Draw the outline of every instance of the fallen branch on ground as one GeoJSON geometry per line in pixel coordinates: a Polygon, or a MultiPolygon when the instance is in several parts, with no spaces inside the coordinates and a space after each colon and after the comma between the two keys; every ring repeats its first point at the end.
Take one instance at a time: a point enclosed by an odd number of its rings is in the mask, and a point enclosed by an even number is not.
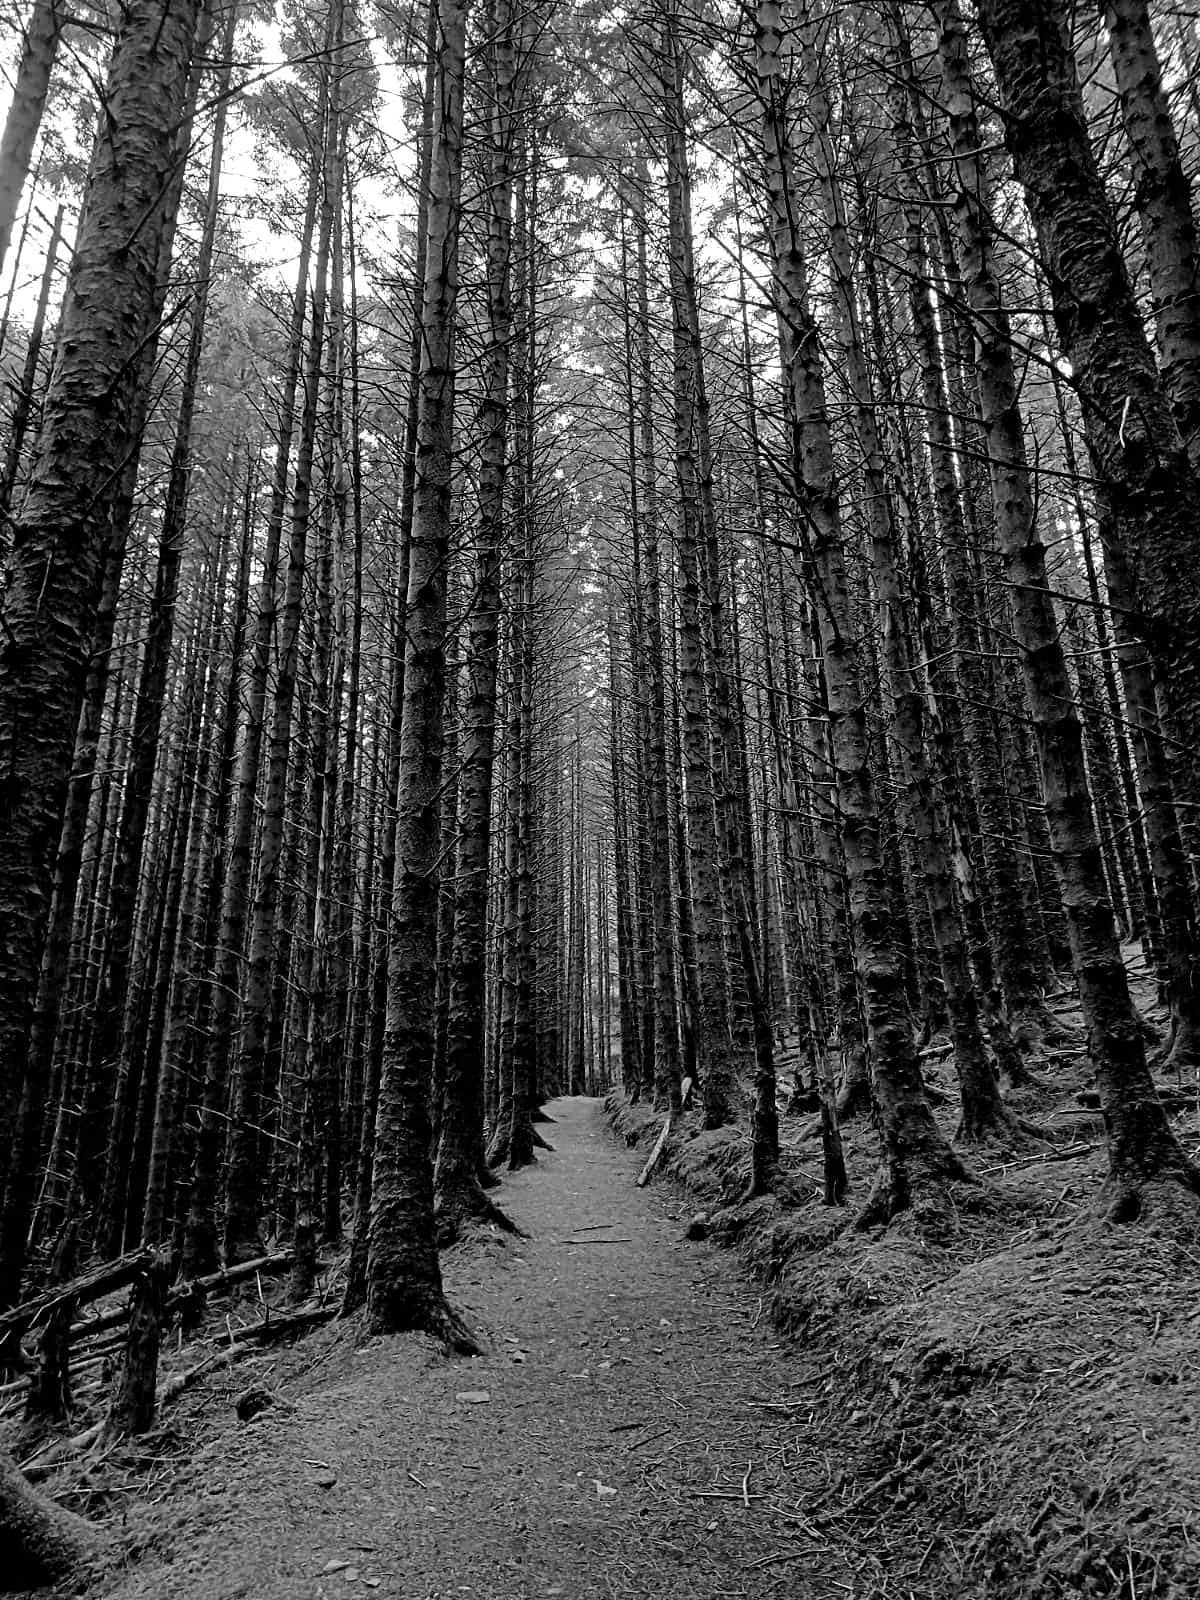
{"type": "Polygon", "coordinates": [[[636,1181],[636,1187],[644,1187],[648,1181],[664,1150],[671,1126],[671,1117],[669,1112],[650,1155],[636,1181]]]}
{"type": "Polygon", "coordinates": [[[143,1249],[134,1253],[97,1266],[67,1283],[55,1286],[0,1314],[0,1348],[10,1347],[55,1306],[65,1300],[72,1299],[79,1303],[95,1299],[129,1285],[154,1259],[154,1250],[143,1249]]]}
{"type": "Polygon", "coordinates": [[[852,1514],[880,1492],[892,1487],[912,1472],[919,1469],[933,1459],[936,1453],[935,1448],[929,1445],[908,1461],[900,1464],[876,1480],[853,1499],[845,1504],[817,1514],[813,1520],[818,1524],[852,1514]]]}

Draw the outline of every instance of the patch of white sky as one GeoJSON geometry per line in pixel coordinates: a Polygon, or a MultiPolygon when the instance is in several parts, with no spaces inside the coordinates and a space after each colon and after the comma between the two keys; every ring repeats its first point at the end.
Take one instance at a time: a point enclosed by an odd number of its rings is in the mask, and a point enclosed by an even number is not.
{"type": "MultiPolygon", "coordinates": [[[[222,220],[239,265],[263,297],[274,301],[292,291],[299,252],[296,217],[306,181],[295,157],[241,97],[299,87],[306,53],[276,22],[258,18],[238,30],[231,100],[221,174],[222,220]]],[[[407,255],[415,216],[415,131],[411,122],[422,65],[423,43],[374,32],[369,24],[347,50],[367,49],[376,79],[372,98],[356,107],[353,130],[359,298],[395,293],[391,281],[407,255]]],[[[585,221],[575,237],[568,298],[581,308],[593,296],[621,294],[615,162],[629,127],[620,113],[621,78],[581,60],[573,77],[568,114],[561,127],[587,128],[595,159],[583,158],[568,133],[568,152],[546,153],[554,166],[570,165],[575,202],[585,221]]],[[[740,227],[730,203],[730,151],[706,140],[703,105],[693,127],[693,222],[707,315],[726,320],[735,339],[740,339],[741,295],[748,290],[751,330],[770,351],[773,319],[762,263],[741,236],[748,223],[744,196],[740,227]]],[[[65,207],[64,238],[70,248],[82,193],[66,174],[84,171],[92,138],[88,118],[72,111],[78,97],[59,95],[46,129],[68,157],[62,167],[49,165],[23,199],[31,221],[19,264],[9,260],[0,296],[12,291],[13,316],[27,321],[36,300],[51,219],[58,203],[65,207]]],[[[69,35],[62,65],[82,94],[102,78],[107,40],[72,41],[69,35]]],[[[21,37],[10,9],[0,16],[0,120],[6,115],[21,37]]],[[[213,109],[210,90],[195,119],[191,163],[193,194],[202,189],[211,146],[213,109]]],[[[559,351],[565,365],[579,374],[601,376],[603,360],[588,339],[570,337],[559,351]]],[[[613,37],[614,65],[629,56],[619,37],[628,27],[627,13],[619,6],[608,13],[599,31],[613,37]]],[[[650,162],[648,175],[659,202],[651,208],[665,227],[664,173],[660,163],[650,162]]],[[[194,203],[180,219],[183,247],[193,240],[198,224],[194,203]]],[[[720,108],[721,63],[712,57],[704,65],[718,85],[705,99],[720,108]]],[[[654,240],[655,276],[665,280],[665,240],[654,240]]],[[[373,6],[360,13],[373,20],[373,6]]]]}
{"type": "MultiPolygon", "coordinates": [[[[298,85],[305,54],[299,46],[289,49],[279,23],[259,20],[237,31],[232,91],[221,169],[222,222],[243,271],[249,270],[265,293],[291,288],[300,242],[285,213],[303,192],[304,177],[294,156],[253,117],[242,96],[298,85]]],[[[63,159],[42,160],[26,187],[0,290],[0,305],[9,300],[14,321],[28,320],[36,301],[53,215],[60,204],[64,208],[64,241],[52,311],[61,290],[66,256],[76,229],[83,188],[74,178],[85,171],[91,144],[90,118],[77,114],[79,103],[93,104],[103,73],[108,41],[85,52],[68,32],[57,71],[71,80],[71,94],[53,94],[37,152],[58,148],[63,159]],[[14,246],[23,234],[19,260],[14,246]]],[[[405,113],[411,99],[404,82],[421,68],[396,59],[392,42],[369,32],[360,41],[370,54],[377,82],[372,101],[356,110],[355,141],[369,147],[371,159],[355,164],[355,209],[361,258],[393,263],[412,228],[415,211],[412,177],[415,165],[415,141],[405,113]]],[[[0,127],[8,115],[21,40],[21,29],[11,6],[0,14],[0,127]]],[[[202,189],[210,157],[214,104],[211,91],[202,95],[194,124],[189,181],[202,189]]],[[[185,242],[197,228],[194,206],[181,215],[180,232],[185,242]]],[[[360,265],[359,292],[380,288],[360,265]]]]}
{"type": "MultiPolygon", "coordinates": [[[[729,96],[735,88],[732,74],[717,52],[705,52],[703,59],[693,56],[693,74],[705,83],[705,93],[694,103],[689,135],[694,246],[706,317],[723,320],[740,331],[743,301],[754,342],[773,345],[774,314],[765,264],[748,241],[753,231],[742,184],[734,190],[734,165],[728,140],[713,126],[729,115],[729,96]]],[[[596,176],[595,162],[577,179],[583,205],[597,216],[596,226],[582,230],[574,293],[577,300],[600,294],[610,299],[621,292],[621,252],[618,217],[617,159],[629,149],[607,151],[597,149],[604,176],[596,176]]],[[[617,81],[606,81],[587,63],[581,65],[575,111],[587,123],[596,109],[588,97],[602,99],[610,114],[620,108],[622,93],[617,81]]],[[[599,31],[614,37],[614,60],[629,63],[630,11],[621,5],[610,9],[599,31]]],[[[664,162],[647,161],[652,225],[665,230],[666,195],[664,162]]],[[[567,363],[573,369],[598,375],[604,368],[593,350],[581,348],[568,352],[567,363]]],[[[666,238],[652,238],[652,275],[666,286],[666,238]]],[[[623,130],[617,137],[624,147],[635,119],[628,107],[623,130]]]]}

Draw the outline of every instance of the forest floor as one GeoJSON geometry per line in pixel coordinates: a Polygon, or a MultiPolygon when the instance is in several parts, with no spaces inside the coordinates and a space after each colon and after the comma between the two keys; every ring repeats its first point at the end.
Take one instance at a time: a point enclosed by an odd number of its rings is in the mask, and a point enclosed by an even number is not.
{"type": "Polygon", "coordinates": [[[872,1561],[810,1527],[805,1508],[834,1487],[844,1468],[811,1423],[820,1373],[785,1347],[764,1312],[762,1297],[724,1252],[682,1239],[687,1215],[669,1191],[634,1187],[643,1157],[616,1142],[598,1100],[552,1101],[545,1131],[555,1148],[502,1186],[502,1202],[530,1237],[480,1239],[443,1258],[448,1294],[488,1347],[483,1358],[449,1360],[427,1339],[400,1337],[356,1343],[352,1326],[336,1324],[213,1381],[170,1417],[176,1456],[127,1461],[128,1511],[113,1517],[121,1496],[105,1496],[124,1564],[93,1577],[86,1592],[110,1600],[310,1600],[377,1593],[388,1600],[599,1600],[603,1597],[865,1596],[877,1592],[855,1575],[872,1561]],[[237,1421],[233,1399],[250,1385],[268,1388],[278,1400],[248,1424],[237,1421]]]}
{"type": "MultiPolygon", "coordinates": [[[[847,1590],[807,1582],[807,1564],[791,1568],[792,1594],[851,1594],[855,1600],[1070,1600],[1196,1600],[1200,1587],[1200,1205],[1176,1186],[1151,1187],[1138,1220],[1114,1225],[1102,1216],[1105,1144],[1074,997],[1061,996],[1051,1033],[1028,1056],[1034,1080],[1008,1100],[1030,1131],[962,1150],[972,1180],[921,1202],[883,1229],[856,1230],[852,1222],[872,1183],[878,1142],[865,1118],[843,1125],[851,1190],[842,1208],[822,1205],[820,1141],[813,1116],[784,1117],[781,1140],[788,1197],[745,1200],[749,1176],[745,1129],[701,1132],[694,1116],[670,1140],[664,1171],[690,1198],[696,1230],[738,1249],[764,1291],[767,1315],[796,1340],[793,1371],[815,1401],[808,1437],[829,1452],[826,1470],[808,1473],[795,1504],[841,1549],[864,1557],[847,1590]]],[[[1158,1081],[1180,1143],[1200,1162],[1200,1102],[1195,1083],[1168,1073],[1158,1081]]],[[[946,1136],[958,1125],[958,1099],[949,1052],[939,1041],[926,1052],[925,1073],[946,1136]]],[[[645,1150],[661,1126],[661,1114],[613,1095],[608,1103],[618,1132],[645,1150]]],[[[1139,956],[1132,947],[1126,959],[1139,1007],[1152,1026],[1166,1026],[1139,956]]],[[[765,1507],[760,1536],[776,1531],[765,1507]]]]}
{"type": "MultiPolygon", "coordinates": [[[[1143,1220],[1115,1227],[1098,1220],[1093,1203],[1104,1176],[1103,1127],[1085,1100],[1083,1055],[1066,1016],[1066,1038],[1037,1056],[1038,1084],[1018,1098],[1055,1143],[983,1146],[968,1155],[978,1181],[955,1188],[951,1205],[863,1234],[848,1225],[870,1182],[876,1140],[866,1121],[847,1126],[852,1203],[833,1209],[819,1203],[819,1147],[806,1116],[783,1121],[789,1201],[745,1200],[745,1131],[701,1132],[694,1113],[674,1130],[660,1177],[646,1190],[634,1183],[662,1119],[651,1107],[568,1099],[550,1102],[552,1149],[498,1192],[527,1239],[484,1233],[443,1257],[448,1294],[487,1347],[482,1358],[448,1360],[432,1342],[413,1336],[363,1342],[358,1322],[337,1323],[211,1377],[167,1410],[161,1431],[46,1485],[111,1532],[108,1558],[74,1588],[102,1600],[340,1600],[375,1593],[389,1600],[717,1600],[969,1600],[1194,1600],[1200,1591],[1200,1211],[1157,1194],[1143,1220]],[[250,1422],[238,1421],[236,1400],[253,1388],[272,1402],[250,1422]]],[[[1195,1102],[1176,1090],[1176,1129],[1192,1153],[1200,1138],[1195,1102]]],[[[948,1132],[955,1119],[952,1073],[927,1062],[948,1132]]]]}

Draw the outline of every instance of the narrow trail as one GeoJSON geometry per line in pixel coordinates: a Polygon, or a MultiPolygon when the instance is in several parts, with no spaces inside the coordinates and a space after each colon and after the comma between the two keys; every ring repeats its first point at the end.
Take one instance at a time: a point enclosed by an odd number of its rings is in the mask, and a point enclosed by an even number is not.
{"type": "Polygon", "coordinates": [[[452,1251],[445,1262],[448,1293],[490,1345],[482,1359],[447,1361],[424,1339],[378,1340],[356,1350],[332,1334],[324,1357],[276,1380],[285,1399],[246,1427],[229,1418],[186,1468],[186,1482],[160,1511],[150,1551],[103,1591],[124,1600],[169,1594],[172,1600],[308,1600],[374,1593],[399,1600],[589,1600],[604,1597],[864,1596],[839,1552],[805,1530],[804,1511],[836,1478],[808,1421],[819,1372],[776,1342],[757,1294],[728,1253],[682,1239],[686,1216],[671,1193],[633,1186],[644,1153],[618,1146],[596,1101],[562,1099],[550,1104],[552,1152],[504,1183],[502,1202],[532,1237],[452,1251]]]}

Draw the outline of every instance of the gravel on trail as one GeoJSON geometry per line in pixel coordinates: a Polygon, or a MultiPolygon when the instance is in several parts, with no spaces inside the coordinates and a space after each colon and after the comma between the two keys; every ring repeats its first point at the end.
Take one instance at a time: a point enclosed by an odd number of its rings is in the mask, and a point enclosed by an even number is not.
{"type": "Polygon", "coordinates": [[[328,1330],[296,1347],[290,1372],[275,1371],[279,1401],[245,1424],[228,1407],[151,1514],[131,1514],[130,1530],[144,1552],[97,1588],[110,1600],[322,1600],[375,1594],[386,1600],[596,1600],[862,1596],[845,1548],[824,1537],[819,1507],[840,1476],[813,1424],[825,1376],[812,1357],[779,1344],[760,1297],[729,1253],[683,1239],[688,1211],[669,1189],[634,1187],[645,1153],[618,1145],[597,1100],[552,1101],[544,1131],[554,1148],[529,1169],[508,1177],[496,1196],[530,1237],[492,1237],[449,1252],[443,1262],[449,1297],[488,1346],[482,1358],[449,1360],[429,1340],[408,1336],[354,1344],[346,1328],[328,1330]]]}

